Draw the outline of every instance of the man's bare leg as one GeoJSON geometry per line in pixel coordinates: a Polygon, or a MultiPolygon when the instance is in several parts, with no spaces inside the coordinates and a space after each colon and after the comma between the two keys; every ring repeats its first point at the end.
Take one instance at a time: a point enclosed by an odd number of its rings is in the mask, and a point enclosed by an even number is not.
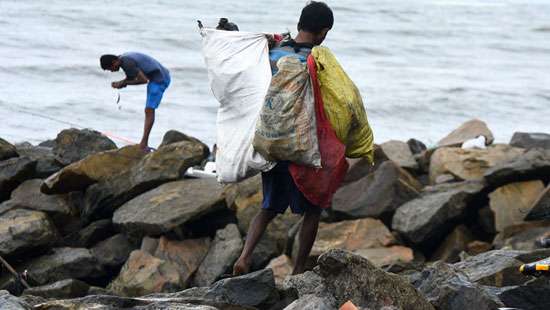
{"type": "Polygon", "coordinates": [[[299,233],[299,244],[298,253],[296,257],[295,264],[292,275],[303,273],[305,270],[307,259],[310,253],[312,247],[316,238],[321,212],[321,208],[312,208],[305,212],[304,218],[301,229],[299,233]]]}
{"type": "Polygon", "coordinates": [[[234,265],[233,270],[233,275],[240,275],[245,274],[249,272],[252,258],[252,254],[257,244],[261,238],[271,220],[277,215],[276,212],[264,209],[261,209],[259,213],[255,216],[250,225],[243,250],[239,258],[234,265]]]}
{"type": "Polygon", "coordinates": [[[148,152],[149,152],[148,145],[149,136],[155,120],[155,110],[151,108],[145,108],[145,113],[144,128],[143,135],[142,139],[140,143],[140,147],[143,151],[148,152]]]}

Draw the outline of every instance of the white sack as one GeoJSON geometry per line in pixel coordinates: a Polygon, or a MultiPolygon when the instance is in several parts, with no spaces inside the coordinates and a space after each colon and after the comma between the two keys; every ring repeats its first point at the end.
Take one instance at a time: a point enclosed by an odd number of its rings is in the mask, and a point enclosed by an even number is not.
{"type": "Polygon", "coordinates": [[[203,28],[201,31],[203,48],[203,54],[208,72],[210,85],[214,95],[220,103],[217,118],[217,143],[216,164],[218,181],[225,183],[236,182],[273,167],[274,163],[269,162],[253,149],[252,142],[254,136],[256,123],[271,80],[271,71],[269,61],[268,43],[264,34],[258,33],[227,31],[203,28]]]}

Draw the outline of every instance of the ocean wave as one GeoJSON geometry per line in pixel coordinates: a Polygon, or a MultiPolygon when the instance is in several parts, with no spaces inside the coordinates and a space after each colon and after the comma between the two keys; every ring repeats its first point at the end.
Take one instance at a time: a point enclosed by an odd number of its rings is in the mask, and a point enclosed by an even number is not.
{"type": "Polygon", "coordinates": [[[541,26],[543,27],[539,27],[532,29],[532,31],[537,32],[550,32],[550,26],[541,26]]]}
{"type": "Polygon", "coordinates": [[[79,65],[59,65],[45,64],[43,65],[21,65],[5,66],[7,65],[0,66],[0,71],[7,73],[18,75],[23,74],[53,76],[63,74],[72,74],[101,76],[105,75],[99,66],[79,65]]]}

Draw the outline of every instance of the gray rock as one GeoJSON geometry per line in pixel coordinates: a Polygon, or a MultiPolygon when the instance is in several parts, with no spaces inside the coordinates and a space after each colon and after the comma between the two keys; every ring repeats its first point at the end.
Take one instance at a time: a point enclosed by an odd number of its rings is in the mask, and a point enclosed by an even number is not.
{"type": "Polygon", "coordinates": [[[278,249],[277,241],[271,236],[267,234],[264,234],[258,243],[256,247],[253,252],[252,257],[251,270],[255,271],[262,269],[267,266],[271,259],[281,254],[278,249]]]}
{"type": "Polygon", "coordinates": [[[29,179],[33,176],[35,167],[37,162],[26,157],[15,157],[0,162],[0,202],[4,201],[10,198],[10,193],[25,180],[29,179]]]}
{"type": "Polygon", "coordinates": [[[453,227],[451,224],[463,218],[469,205],[484,188],[482,182],[464,182],[460,183],[444,184],[436,186],[431,190],[424,192],[421,197],[408,202],[398,208],[393,218],[392,225],[392,229],[397,231],[413,244],[425,244],[437,242],[447,234],[453,227]]]}
{"type": "Polygon", "coordinates": [[[348,218],[357,218],[370,217],[381,218],[389,220],[396,209],[404,203],[419,196],[422,186],[413,176],[392,161],[386,161],[380,165],[378,169],[364,178],[340,188],[334,196],[333,200],[332,209],[337,216],[348,218]]]}
{"type": "Polygon", "coordinates": [[[222,275],[227,272],[230,272],[233,265],[239,256],[243,246],[243,242],[238,227],[234,224],[229,224],[223,229],[217,231],[216,236],[206,256],[195,273],[194,284],[197,286],[207,286],[213,283],[222,275]]]}
{"type": "Polygon", "coordinates": [[[413,154],[407,143],[401,141],[393,140],[389,141],[381,144],[380,147],[390,160],[394,161],[398,165],[403,168],[405,168],[413,170],[417,170],[419,167],[417,162],[414,158],[413,154]]]}
{"type": "Polygon", "coordinates": [[[549,184],[543,192],[534,203],[531,209],[525,218],[525,220],[531,221],[536,220],[550,220],[550,186],[549,184]]]}
{"type": "Polygon", "coordinates": [[[245,275],[221,280],[212,285],[206,294],[205,297],[213,300],[217,302],[222,302],[235,305],[255,307],[262,309],[267,309],[272,304],[276,303],[279,298],[279,294],[275,285],[273,274],[269,268],[245,275]]]}
{"type": "Polygon", "coordinates": [[[33,308],[32,307],[21,299],[11,295],[8,291],[0,290],[0,309],[5,310],[30,310],[33,308]]]}
{"type": "Polygon", "coordinates": [[[494,139],[492,132],[490,131],[485,122],[477,119],[473,119],[464,123],[456,129],[454,130],[447,136],[438,142],[438,147],[449,146],[456,146],[460,147],[463,143],[469,140],[474,139],[480,136],[485,136],[485,145],[489,145],[493,143],[494,139]]]}
{"type": "Polygon", "coordinates": [[[410,139],[406,142],[409,147],[411,151],[414,155],[422,153],[422,152],[427,150],[427,149],[426,145],[422,142],[416,139],[410,139]]]}
{"type": "Polygon", "coordinates": [[[106,219],[93,222],[81,230],[68,235],[61,240],[62,245],[70,247],[88,247],[92,246],[98,242],[112,236],[115,232],[110,219],[106,219]]]}
{"type": "Polygon", "coordinates": [[[509,286],[500,288],[486,287],[485,289],[497,295],[500,300],[508,307],[525,310],[538,310],[547,309],[550,304],[550,281],[544,278],[540,278],[528,282],[524,285],[514,286],[509,286]]]}
{"type": "Polygon", "coordinates": [[[27,157],[32,160],[36,160],[37,162],[35,169],[34,178],[46,178],[63,168],[63,166],[55,157],[51,148],[47,147],[37,146],[33,146],[29,144],[25,144],[16,146],[17,152],[21,157],[27,157]]]}
{"type": "Polygon", "coordinates": [[[198,139],[175,130],[168,130],[163,137],[161,144],[160,143],[159,148],[166,145],[178,142],[186,141],[195,143],[200,144],[202,144],[206,156],[208,156],[209,152],[209,150],[208,146],[198,139]]]}
{"type": "Polygon", "coordinates": [[[105,275],[104,271],[95,257],[91,254],[90,250],[82,248],[54,248],[52,254],[48,254],[34,258],[23,265],[21,269],[28,270],[28,275],[32,282],[42,285],[53,282],[66,279],[78,279],[99,278],[105,275]]]}
{"type": "Polygon", "coordinates": [[[526,152],[515,159],[499,164],[487,170],[484,175],[486,182],[491,186],[495,188],[508,183],[522,181],[538,179],[544,180],[548,180],[550,175],[550,150],[537,149],[533,149],[526,152]]]}
{"type": "Polygon", "coordinates": [[[84,208],[82,212],[82,216],[85,221],[110,217],[117,208],[126,202],[137,196],[162,184],[180,179],[188,168],[199,164],[204,159],[206,155],[201,144],[185,141],[167,145],[160,148],[156,151],[148,154],[138,163],[129,170],[106,180],[97,183],[89,187],[86,191],[84,208]]]}
{"type": "Polygon", "coordinates": [[[515,132],[512,137],[509,144],[513,146],[528,149],[537,148],[550,149],[550,134],[544,133],[533,133],[519,132],[515,132]]]}
{"type": "Polygon", "coordinates": [[[431,258],[432,261],[441,260],[448,263],[454,263],[460,261],[459,255],[462,251],[466,251],[468,243],[475,240],[474,235],[467,227],[463,225],[459,225],[447,236],[443,242],[439,247],[434,253],[431,258]]]}
{"type": "Polygon", "coordinates": [[[0,255],[4,256],[17,255],[26,253],[34,249],[49,246],[57,239],[57,231],[46,214],[42,212],[19,209],[15,209],[7,212],[0,216],[0,255]]]}
{"type": "Polygon", "coordinates": [[[89,289],[89,285],[84,282],[78,280],[72,279],[66,279],[51,284],[35,287],[30,288],[25,290],[23,294],[43,297],[46,298],[57,298],[61,299],[66,298],[72,298],[85,296],[87,294],[89,289]]]}
{"type": "Polygon", "coordinates": [[[88,129],[78,130],[80,129],[70,128],[62,131],[57,135],[53,149],[56,159],[64,165],[68,165],[72,163],[80,160],[91,154],[117,148],[115,143],[99,132],[88,129]]]}
{"type": "Polygon", "coordinates": [[[420,272],[413,274],[409,277],[412,283],[437,309],[456,310],[470,309],[474,304],[476,310],[492,310],[505,305],[494,295],[482,289],[482,286],[475,283],[471,283],[465,275],[461,273],[459,269],[443,262],[438,262],[420,272]]]}
{"type": "Polygon", "coordinates": [[[100,242],[94,246],[91,250],[92,255],[96,258],[99,263],[107,269],[114,270],[118,269],[125,263],[129,256],[132,251],[136,249],[136,246],[133,245],[124,234],[118,234],[100,242]]]}
{"type": "Polygon", "coordinates": [[[0,161],[2,161],[13,157],[17,157],[18,155],[17,151],[15,146],[11,144],[7,141],[1,138],[0,139],[0,161]]]}
{"type": "Polygon", "coordinates": [[[508,227],[501,232],[494,238],[493,243],[497,249],[504,248],[515,250],[519,250],[530,251],[538,249],[537,242],[541,237],[547,237],[549,234],[550,220],[546,221],[542,221],[530,222],[508,227]]]}
{"type": "Polygon", "coordinates": [[[55,139],[50,139],[39,143],[38,146],[43,147],[53,148],[55,145],[56,144],[55,139]]]}
{"type": "Polygon", "coordinates": [[[134,235],[157,235],[171,231],[181,226],[186,223],[223,208],[224,206],[224,199],[222,195],[222,187],[213,179],[187,179],[180,181],[172,182],[164,184],[129,201],[122,206],[114,213],[113,222],[127,232],[134,235]],[[148,208],[142,208],[145,204],[148,208]]]}

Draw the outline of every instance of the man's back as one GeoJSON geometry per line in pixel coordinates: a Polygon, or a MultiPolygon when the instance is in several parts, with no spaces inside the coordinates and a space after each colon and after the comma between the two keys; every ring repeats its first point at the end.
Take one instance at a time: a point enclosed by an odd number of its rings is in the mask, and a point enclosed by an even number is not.
{"type": "Polygon", "coordinates": [[[135,52],[128,52],[121,55],[120,58],[122,61],[121,67],[129,78],[134,78],[137,74],[137,69],[141,70],[146,75],[149,80],[159,83],[169,80],[169,71],[163,66],[155,59],[147,55],[141,53],[135,52]]]}

